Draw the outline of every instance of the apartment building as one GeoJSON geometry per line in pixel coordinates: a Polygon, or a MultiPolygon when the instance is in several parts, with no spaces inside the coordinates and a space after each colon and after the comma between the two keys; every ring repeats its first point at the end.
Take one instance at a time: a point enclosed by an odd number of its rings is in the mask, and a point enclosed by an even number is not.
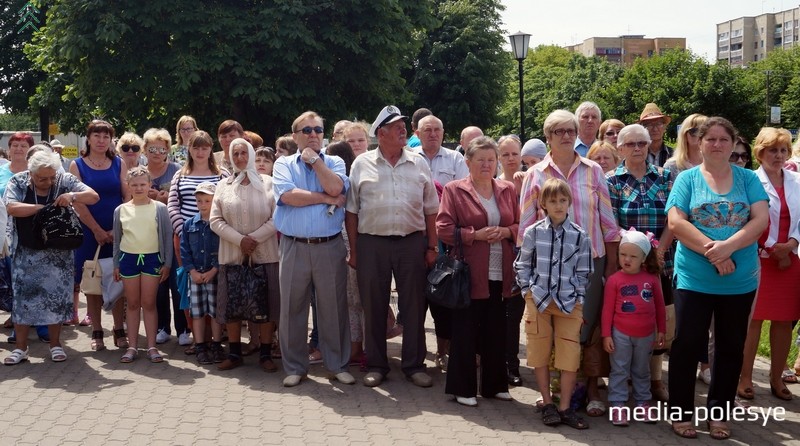
{"type": "Polygon", "coordinates": [[[742,17],[717,24],[717,60],[735,66],[745,67],[748,63],[761,60],[766,57],[768,52],[777,48],[791,48],[796,45],[800,44],[800,7],[774,13],[766,13],[753,17],[742,17]]]}
{"type": "Polygon", "coordinates": [[[663,37],[653,38],[646,38],[642,35],[623,35],[618,37],[590,37],[579,44],[565,47],[570,51],[579,53],[589,57],[596,56],[605,58],[610,62],[622,65],[631,65],[636,58],[643,57],[649,58],[656,54],[660,54],[669,49],[686,49],[686,38],[667,38],[663,37]]]}

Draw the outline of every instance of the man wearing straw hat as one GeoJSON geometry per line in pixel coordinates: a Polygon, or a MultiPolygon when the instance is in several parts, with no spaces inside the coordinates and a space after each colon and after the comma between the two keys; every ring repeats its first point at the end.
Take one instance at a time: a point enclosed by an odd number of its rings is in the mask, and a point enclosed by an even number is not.
{"type": "Polygon", "coordinates": [[[664,143],[663,138],[667,125],[671,122],[671,117],[662,113],[658,106],[654,103],[648,103],[643,110],[637,123],[645,127],[648,131],[651,141],[648,152],[647,161],[662,168],[665,163],[673,154],[673,149],[664,143]]]}

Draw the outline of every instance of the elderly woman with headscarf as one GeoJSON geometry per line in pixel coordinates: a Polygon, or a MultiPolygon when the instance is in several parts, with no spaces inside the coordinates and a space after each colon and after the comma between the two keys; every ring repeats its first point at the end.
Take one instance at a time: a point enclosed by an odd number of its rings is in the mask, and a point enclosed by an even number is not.
{"type": "Polygon", "coordinates": [[[210,219],[211,229],[220,236],[219,258],[220,276],[225,275],[226,265],[240,265],[251,261],[253,266],[265,269],[268,287],[266,295],[256,297],[266,302],[229,302],[228,290],[224,285],[223,277],[220,277],[217,304],[217,321],[226,324],[229,338],[229,353],[227,359],[218,365],[219,370],[230,370],[243,364],[241,340],[242,318],[259,326],[261,342],[259,364],[265,372],[275,372],[277,367],[272,360],[271,353],[272,337],[280,312],[279,308],[280,300],[278,282],[278,252],[277,231],[273,222],[273,214],[276,206],[271,177],[257,173],[255,165],[255,152],[251,144],[242,138],[236,138],[230,143],[229,160],[233,170],[232,176],[218,183],[212,206],[210,219]],[[232,309],[245,317],[228,317],[232,309]]]}
{"type": "Polygon", "coordinates": [[[39,210],[50,204],[57,206],[70,206],[76,203],[91,205],[99,201],[99,194],[69,173],[60,173],[61,163],[58,155],[47,151],[41,151],[33,155],[28,162],[28,169],[13,176],[9,182],[4,197],[7,203],[8,214],[14,218],[13,245],[13,318],[17,335],[15,348],[10,355],[3,360],[6,365],[17,364],[28,359],[28,330],[31,325],[48,325],[50,340],[50,355],[53,362],[65,361],[67,357],[60,341],[61,323],[73,315],[72,277],[74,273],[73,251],[46,248],[40,236],[35,235],[33,221],[39,210]]]}

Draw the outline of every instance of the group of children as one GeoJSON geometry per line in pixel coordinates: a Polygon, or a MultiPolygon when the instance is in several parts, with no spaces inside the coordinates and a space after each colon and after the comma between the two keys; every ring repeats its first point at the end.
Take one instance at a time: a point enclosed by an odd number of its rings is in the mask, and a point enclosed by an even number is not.
{"type": "MultiPolygon", "coordinates": [[[[542,397],[542,417],[544,425],[553,426],[564,423],[579,430],[589,426],[570,406],[580,361],[580,331],[582,323],[582,305],[592,269],[591,248],[587,233],[568,218],[568,210],[573,199],[569,185],[561,179],[548,179],[539,194],[539,205],[547,216],[526,229],[519,255],[514,265],[518,282],[526,302],[527,362],[533,369],[542,397]],[[550,392],[550,375],[548,366],[554,345],[555,368],[561,370],[561,399],[557,408],[550,392]]],[[[609,398],[612,424],[627,427],[629,411],[617,410],[628,402],[628,378],[632,380],[634,403],[646,413],[651,398],[649,364],[654,345],[663,349],[666,327],[666,314],[659,275],[660,268],[652,236],[632,229],[621,233],[618,258],[621,269],[608,278],[605,285],[601,325],[604,349],[610,354],[609,398]]]]}
{"type": "MultiPolygon", "coordinates": [[[[139,333],[140,312],[144,320],[147,345],[146,356],[153,363],[163,362],[163,357],[156,346],[157,321],[156,298],[159,284],[167,280],[173,255],[172,228],[165,204],[148,197],[152,179],[147,169],[141,166],[128,170],[127,183],[133,198],[119,206],[114,213],[114,277],[116,281],[122,280],[127,303],[127,324],[131,333],[139,333]]],[[[195,192],[198,214],[193,218],[185,221],[180,240],[180,254],[189,283],[181,307],[189,310],[193,322],[197,361],[201,364],[220,363],[226,358],[220,342],[222,331],[221,324],[211,323],[212,340],[209,344],[205,342],[206,317],[216,318],[216,289],[218,265],[217,256],[220,237],[210,230],[209,220],[215,188],[215,183],[207,182],[198,185],[195,192]]],[[[271,175],[275,156],[271,149],[261,148],[256,152],[257,173],[271,175]]],[[[138,355],[137,336],[131,336],[128,347],[120,360],[123,364],[133,362],[138,355]]]]}

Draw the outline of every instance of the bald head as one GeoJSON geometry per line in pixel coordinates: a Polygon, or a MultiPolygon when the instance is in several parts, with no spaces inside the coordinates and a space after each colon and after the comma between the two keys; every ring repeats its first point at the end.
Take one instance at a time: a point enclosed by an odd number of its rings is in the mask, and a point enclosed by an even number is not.
{"type": "Polygon", "coordinates": [[[432,154],[438,152],[443,142],[443,124],[440,119],[433,115],[429,115],[424,117],[419,121],[417,130],[415,132],[420,141],[423,150],[427,153],[432,154]]]}
{"type": "Polygon", "coordinates": [[[469,126],[462,130],[460,139],[459,144],[465,151],[471,141],[476,138],[484,135],[482,131],[479,127],[473,126],[469,126]]]}

